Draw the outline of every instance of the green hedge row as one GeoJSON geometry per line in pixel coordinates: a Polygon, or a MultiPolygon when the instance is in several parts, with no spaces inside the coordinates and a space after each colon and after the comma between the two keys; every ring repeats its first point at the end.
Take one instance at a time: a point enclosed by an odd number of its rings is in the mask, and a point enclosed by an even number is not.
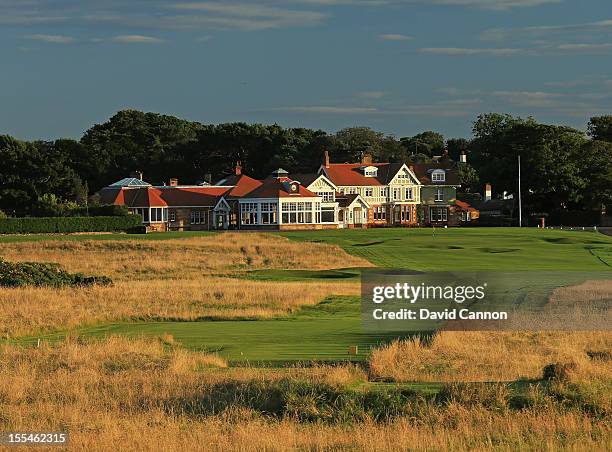
{"type": "Polygon", "coordinates": [[[130,215],[118,217],[113,216],[97,217],[33,217],[0,219],[0,234],[37,233],[62,233],[85,232],[103,232],[128,231],[141,225],[141,217],[137,215],[130,215]]]}

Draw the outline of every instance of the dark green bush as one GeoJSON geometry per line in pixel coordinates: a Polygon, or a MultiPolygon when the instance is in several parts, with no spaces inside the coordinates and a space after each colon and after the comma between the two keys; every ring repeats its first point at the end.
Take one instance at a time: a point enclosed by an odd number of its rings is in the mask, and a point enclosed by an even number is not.
{"type": "Polygon", "coordinates": [[[103,276],[86,276],[81,273],[70,273],[60,268],[58,264],[52,263],[38,263],[24,262],[14,263],[5,261],[0,258],[0,286],[5,287],[39,286],[60,287],[66,286],[79,287],[98,285],[111,285],[112,281],[109,277],[103,276]]]}
{"type": "Polygon", "coordinates": [[[543,380],[565,381],[569,381],[571,378],[571,373],[576,370],[576,363],[551,363],[553,364],[546,365],[543,369],[543,380]]]}
{"type": "Polygon", "coordinates": [[[141,216],[133,215],[125,216],[74,217],[38,217],[14,218],[0,219],[0,234],[50,233],[96,232],[106,232],[125,231],[141,225],[141,216]]]}

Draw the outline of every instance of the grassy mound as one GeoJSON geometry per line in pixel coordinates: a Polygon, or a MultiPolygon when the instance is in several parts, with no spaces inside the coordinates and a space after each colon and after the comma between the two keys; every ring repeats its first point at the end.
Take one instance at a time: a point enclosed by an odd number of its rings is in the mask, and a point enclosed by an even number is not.
{"type": "Polygon", "coordinates": [[[59,265],[54,263],[14,262],[8,262],[0,259],[0,287],[46,286],[47,287],[79,287],[97,285],[112,285],[111,278],[104,276],[87,276],[81,273],[70,273],[61,269],[59,265]]]}

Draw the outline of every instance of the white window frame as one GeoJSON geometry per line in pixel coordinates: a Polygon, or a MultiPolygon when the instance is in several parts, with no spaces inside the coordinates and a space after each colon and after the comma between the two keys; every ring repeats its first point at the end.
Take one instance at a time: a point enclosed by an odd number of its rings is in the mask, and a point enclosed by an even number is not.
{"type": "Polygon", "coordinates": [[[405,199],[408,201],[413,201],[414,199],[414,191],[412,187],[405,187],[405,199]]]}
{"type": "Polygon", "coordinates": [[[373,197],[373,188],[371,187],[366,187],[364,191],[364,196],[369,197],[373,197]]]}
{"type": "Polygon", "coordinates": [[[259,204],[254,202],[247,202],[243,203],[240,203],[240,225],[255,225],[259,224],[259,217],[258,212],[259,208],[259,204]]]}
{"type": "Polygon", "coordinates": [[[329,191],[325,191],[323,192],[317,192],[317,195],[322,198],[322,201],[325,202],[334,202],[334,192],[329,191]]]}
{"type": "Polygon", "coordinates": [[[444,170],[434,170],[431,175],[431,178],[432,182],[445,182],[445,178],[446,174],[444,170]]]}
{"type": "Polygon", "coordinates": [[[435,201],[438,202],[444,201],[444,190],[441,188],[437,188],[436,190],[435,197],[435,201]]]}

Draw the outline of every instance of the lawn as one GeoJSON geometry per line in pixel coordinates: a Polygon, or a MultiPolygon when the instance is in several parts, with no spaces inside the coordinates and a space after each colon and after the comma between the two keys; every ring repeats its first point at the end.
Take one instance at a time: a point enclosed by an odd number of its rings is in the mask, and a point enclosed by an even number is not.
{"type": "Polygon", "coordinates": [[[465,228],[433,229],[394,229],[371,229],[283,232],[282,235],[294,240],[321,242],[337,244],[349,253],[366,259],[380,267],[410,269],[428,271],[489,270],[520,271],[543,270],[568,271],[603,271],[612,270],[612,238],[596,232],[547,230],[528,228],[465,228]]]}

